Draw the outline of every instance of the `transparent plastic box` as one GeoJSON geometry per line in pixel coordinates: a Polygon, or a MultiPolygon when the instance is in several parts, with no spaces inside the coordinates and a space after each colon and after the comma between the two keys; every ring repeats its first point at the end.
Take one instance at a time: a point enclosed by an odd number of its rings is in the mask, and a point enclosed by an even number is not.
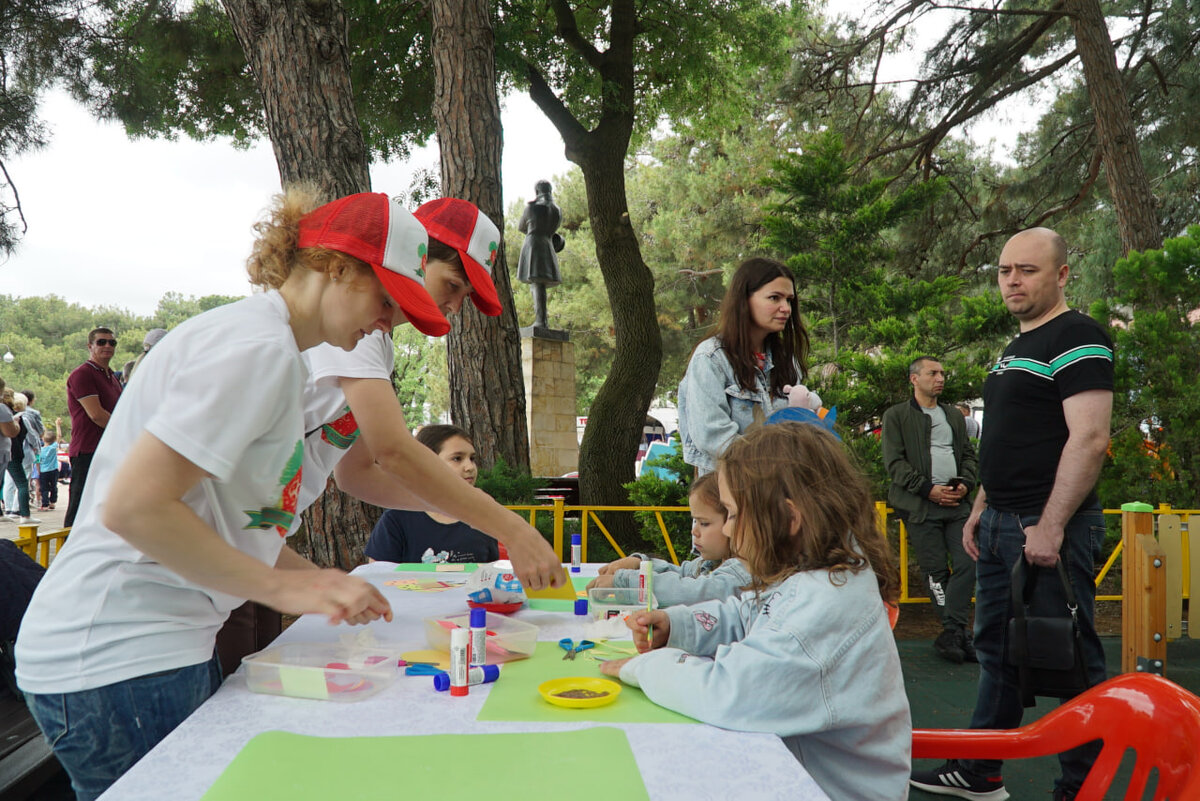
{"type": "MultiPolygon", "coordinates": [[[[531,657],[536,649],[538,626],[518,621],[505,615],[486,612],[487,635],[486,640],[486,663],[495,664],[531,657]]],[[[469,628],[469,613],[445,618],[425,618],[427,641],[432,649],[449,652],[450,631],[456,627],[469,628]]]]}
{"type": "Polygon", "coordinates": [[[383,648],[363,648],[334,643],[295,643],[274,646],[243,658],[248,688],[260,693],[338,702],[354,702],[371,696],[390,685],[397,678],[399,653],[383,648]]]}
{"type": "MultiPolygon", "coordinates": [[[[594,587],[588,590],[588,607],[589,615],[592,620],[603,620],[613,617],[624,617],[631,612],[647,609],[647,604],[644,600],[639,601],[641,589],[634,587],[630,588],[620,587],[594,587]]],[[[652,601],[651,608],[657,608],[657,604],[652,601]]]]}

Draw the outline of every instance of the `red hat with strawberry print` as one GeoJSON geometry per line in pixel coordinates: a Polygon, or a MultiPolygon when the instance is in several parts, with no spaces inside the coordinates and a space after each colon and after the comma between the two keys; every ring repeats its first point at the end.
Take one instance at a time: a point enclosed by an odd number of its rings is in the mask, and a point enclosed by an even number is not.
{"type": "Polygon", "coordinates": [[[443,336],[451,330],[449,323],[425,288],[424,282],[425,266],[428,250],[428,238],[424,227],[411,213],[382,193],[360,193],[344,197],[320,207],[300,219],[298,248],[320,247],[345,253],[370,265],[388,293],[415,327],[427,336],[443,336]]]}
{"type": "Polygon", "coordinates": [[[472,203],[456,198],[442,198],[425,203],[416,210],[415,216],[425,227],[429,235],[457,251],[463,263],[464,270],[473,290],[471,296],[476,307],[487,316],[498,316],[502,309],[494,283],[491,277],[501,240],[500,233],[495,224],[472,203]]]}

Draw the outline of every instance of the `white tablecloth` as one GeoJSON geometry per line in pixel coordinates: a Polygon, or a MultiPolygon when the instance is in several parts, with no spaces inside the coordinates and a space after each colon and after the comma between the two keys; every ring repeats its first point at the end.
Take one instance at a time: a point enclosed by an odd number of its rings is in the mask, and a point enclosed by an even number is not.
{"type": "MultiPolygon", "coordinates": [[[[400,677],[390,687],[358,703],[342,703],[297,699],[253,693],[247,689],[243,668],[228,678],[222,688],[105,793],[101,801],[187,801],[200,798],[250,739],[263,731],[278,730],[316,736],[372,736],[550,731],[584,728],[596,723],[571,724],[476,721],[490,685],[474,686],[466,699],[432,692],[429,677],[400,677]]],[[[616,724],[626,732],[650,797],[656,801],[754,800],[825,801],[829,799],[775,735],[727,731],[703,724],[616,724]]],[[[396,573],[389,563],[373,563],[353,571],[381,587],[396,613],[393,623],[376,622],[368,626],[377,639],[406,649],[427,649],[422,619],[431,616],[465,612],[465,590],[456,588],[442,592],[405,591],[382,585],[389,578],[464,580],[464,573],[396,573]]],[[[552,641],[569,636],[579,640],[584,620],[571,614],[524,609],[514,617],[540,626],[539,640],[552,641]]],[[[330,626],[324,617],[308,615],[295,622],[275,642],[336,642],[341,635],[361,631],[362,627],[330,626]]],[[[597,565],[584,565],[583,574],[595,574],[597,565]]]]}

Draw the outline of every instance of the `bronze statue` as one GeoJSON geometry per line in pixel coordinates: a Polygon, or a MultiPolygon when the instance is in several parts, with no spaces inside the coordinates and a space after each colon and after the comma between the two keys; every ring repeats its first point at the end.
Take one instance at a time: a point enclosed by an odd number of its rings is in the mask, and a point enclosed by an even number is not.
{"type": "Polygon", "coordinates": [[[526,235],[519,259],[518,280],[532,285],[535,318],[533,327],[548,329],[546,295],[546,287],[561,284],[557,255],[565,245],[563,237],[556,232],[561,222],[561,212],[551,199],[551,184],[543,179],[535,184],[535,199],[528,203],[519,223],[519,230],[526,235]]]}

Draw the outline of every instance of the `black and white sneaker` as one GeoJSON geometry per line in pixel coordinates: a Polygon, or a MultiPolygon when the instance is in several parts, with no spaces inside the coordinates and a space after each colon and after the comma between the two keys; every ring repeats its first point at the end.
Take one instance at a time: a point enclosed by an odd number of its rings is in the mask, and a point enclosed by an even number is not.
{"type": "Polygon", "coordinates": [[[984,777],[961,768],[957,760],[951,760],[936,769],[913,771],[910,780],[910,785],[930,793],[968,799],[972,801],[1004,801],[1010,797],[1003,785],[1002,776],[984,777]]]}

